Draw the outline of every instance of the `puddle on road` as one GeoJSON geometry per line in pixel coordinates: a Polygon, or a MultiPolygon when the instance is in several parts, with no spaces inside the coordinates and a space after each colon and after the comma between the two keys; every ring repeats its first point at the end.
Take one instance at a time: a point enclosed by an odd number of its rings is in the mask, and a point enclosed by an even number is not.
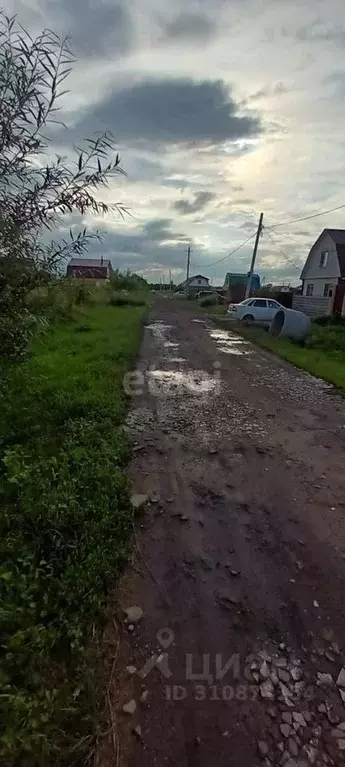
{"type": "Polygon", "coordinates": [[[210,330],[210,337],[216,341],[219,352],[239,356],[248,355],[252,353],[251,349],[245,347],[250,347],[250,344],[242,338],[229,331],[223,330],[210,330]]]}
{"type": "Polygon", "coordinates": [[[155,337],[160,340],[164,341],[168,331],[172,326],[163,322],[164,321],[157,320],[152,323],[145,325],[146,329],[150,330],[155,337]]]}
{"type": "Polygon", "coordinates": [[[189,392],[193,394],[205,394],[211,392],[216,393],[220,386],[220,382],[219,377],[210,375],[206,372],[201,370],[194,371],[190,370],[186,372],[178,371],[152,370],[148,372],[150,393],[152,394],[152,388],[157,390],[155,393],[180,390],[184,387],[189,392]]]}

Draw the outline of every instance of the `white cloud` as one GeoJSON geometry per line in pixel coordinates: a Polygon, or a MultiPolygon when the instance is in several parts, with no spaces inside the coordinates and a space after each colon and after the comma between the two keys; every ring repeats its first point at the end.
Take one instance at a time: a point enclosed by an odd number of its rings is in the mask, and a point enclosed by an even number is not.
{"type": "MultiPolygon", "coordinates": [[[[99,115],[99,127],[119,135],[119,149],[128,178],[111,185],[108,196],[129,206],[134,216],[124,221],[107,221],[114,246],[117,233],[130,235],[132,251],[124,250],[124,239],[114,257],[120,265],[140,264],[143,270],[158,270],[177,269],[184,261],[184,239],[155,244],[152,260],[142,240],[153,246],[146,227],[153,221],[169,219],[169,231],[192,241],[194,262],[200,266],[224,255],[243,241],[263,209],[267,227],[342,203],[344,139],[345,68],[341,65],[345,44],[342,0],[309,0],[302,4],[297,0],[231,0],[211,4],[186,0],[172,9],[166,0],[132,0],[115,3],[105,0],[61,4],[53,0],[10,0],[8,5],[19,13],[19,20],[36,31],[44,25],[73,33],[79,58],[69,82],[71,93],[63,99],[67,124],[84,131],[94,127],[90,116],[99,115]],[[241,140],[230,129],[229,116],[259,121],[261,129],[253,141],[249,134],[241,140]],[[232,105],[221,130],[216,127],[214,107],[224,108],[226,101],[232,105]],[[208,193],[207,206],[197,205],[200,200],[208,193]],[[192,116],[188,114],[188,105],[195,98],[192,116]],[[185,111],[185,120],[178,114],[180,105],[185,111]],[[207,148],[204,143],[205,135],[211,140],[207,148]],[[147,140],[156,133],[159,141],[147,140]],[[168,146],[161,140],[169,134],[168,146]],[[203,92],[201,83],[209,84],[203,92]]],[[[300,274],[291,264],[300,264],[323,226],[344,226],[345,216],[341,211],[321,218],[275,230],[274,240],[261,239],[257,269],[269,279],[282,274],[296,282],[300,274]]],[[[251,256],[248,245],[234,257],[206,271],[220,280],[228,269],[244,269],[251,256]]],[[[62,140],[67,143],[74,135],[72,129],[62,140]]]]}

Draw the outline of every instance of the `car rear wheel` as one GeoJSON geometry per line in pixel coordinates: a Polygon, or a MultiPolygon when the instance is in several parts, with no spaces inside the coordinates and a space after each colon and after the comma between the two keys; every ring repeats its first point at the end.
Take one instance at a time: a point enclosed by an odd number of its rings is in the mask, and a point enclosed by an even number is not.
{"type": "Polygon", "coordinates": [[[252,324],[254,322],[254,318],[253,315],[249,314],[246,314],[243,318],[243,320],[242,321],[248,324],[252,324]]]}

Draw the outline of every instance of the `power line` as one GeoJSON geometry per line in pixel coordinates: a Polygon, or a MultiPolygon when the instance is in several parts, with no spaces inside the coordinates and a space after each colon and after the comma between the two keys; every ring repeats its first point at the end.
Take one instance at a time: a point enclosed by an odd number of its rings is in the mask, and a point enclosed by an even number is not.
{"type": "Polygon", "coordinates": [[[274,239],[271,234],[265,226],[264,228],[264,232],[276,246],[279,251],[289,264],[290,265],[294,268],[300,270],[301,266],[294,263],[291,260],[281,248],[278,244],[274,239]]]}
{"type": "MultiPolygon", "coordinates": [[[[275,229],[279,227],[288,225],[294,223],[302,222],[308,220],[333,212],[337,211],[341,209],[345,208],[345,204],[339,206],[313,214],[309,216],[304,217],[290,220],[285,222],[268,227],[270,230],[275,229]]],[[[266,229],[267,232],[267,226],[266,229]]]]}
{"type": "Polygon", "coordinates": [[[205,269],[214,266],[214,265],[223,261],[229,258],[237,252],[254,237],[256,236],[256,231],[254,231],[247,239],[227,255],[206,265],[202,264],[198,265],[193,263],[192,265],[195,267],[205,269]]]}

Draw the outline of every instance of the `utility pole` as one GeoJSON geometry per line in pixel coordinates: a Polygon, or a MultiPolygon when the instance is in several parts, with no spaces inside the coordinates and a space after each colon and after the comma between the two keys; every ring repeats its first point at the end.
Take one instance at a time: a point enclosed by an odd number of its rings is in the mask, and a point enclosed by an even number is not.
{"type": "Polygon", "coordinates": [[[171,269],[169,269],[169,287],[170,293],[172,289],[171,274],[171,269]]]}
{"type": "Polygon", "coordinates": [[[259,240],[262,229],[263,213],[261,213],[260,216],[254,247],[253,252],[250,268],[248,275],[247,286],[246,285],[245,299],[249,298],[251,286],[252,276],[254,269],[257,252],[259,240]]]}
{"type": "MultiPolygon", "coordinates": [[[[190,262],[191,248],[192,247],[188,246],[187,255],[187,264],[186,279],[188,283],[189,278],[190,266],[190,262]]],[[[188,284],[187,287],[188,289],[188,284]]]]}

